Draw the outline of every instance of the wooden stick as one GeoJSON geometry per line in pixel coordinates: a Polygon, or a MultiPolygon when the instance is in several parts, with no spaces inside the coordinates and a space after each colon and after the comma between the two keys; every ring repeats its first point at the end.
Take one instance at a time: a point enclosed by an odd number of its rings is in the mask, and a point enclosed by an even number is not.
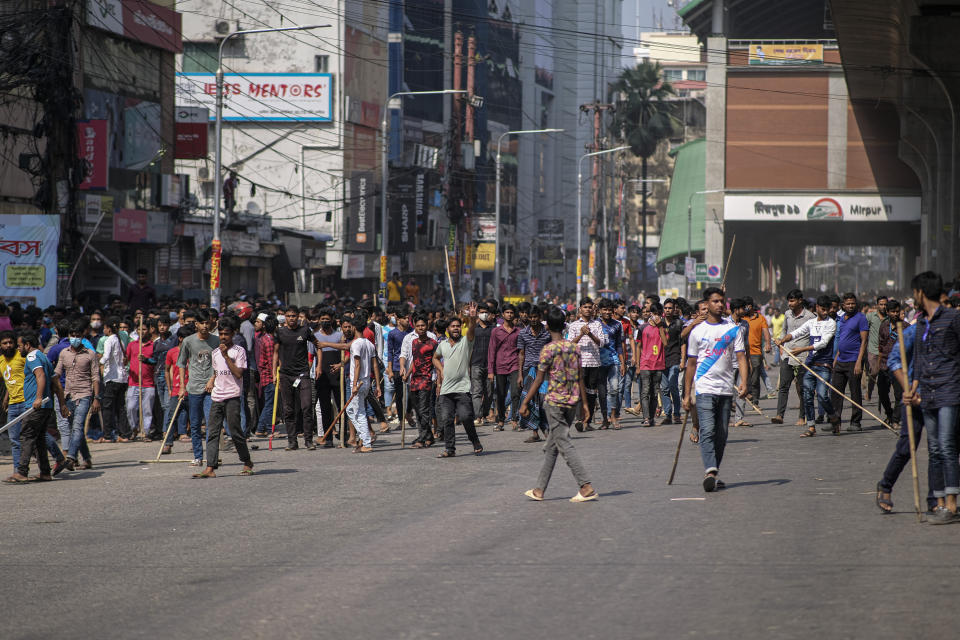
{"type": "Polygon", "coordinates": [[[729,265],[732,259],[733,251],[735,244],[736,238],[736,234],[733,234],[732,240],[730,249],[728,253],[727,262],[723,266],[723,276],[720,288],[725,292],[725,285],[727,277],[729,270],[729,265]]]}
{"type": "Polygon", "coordinates": [[[139,357],[138,358],[138,398],[139,420],[139,429],[142,437],[145,441],[147,435],[144,430],[143,415],[143,409],[142,405],[143,399],[142,391],[143,387],[143,364],[142,360],[143,348],[143,312],[141,312],[139,325],[138,340],[139,357]]]}
{"type": "MultiPolygon", "coordinates": [[[[914,429],[912,407],[907,407],[906,412],[906,417],[909,441],[911,460],[911,467],[913,483],[914,503],[917,520],[918,524],[923,521],[923,517],[920,504],[920,498],[918,474],[916,456],[916,439],[914,429]]],[[[911,382],[907,362],[902,321],[898,321],[897,325],[899,348],[903,374],[906,382],[906,388],[911,390],[911,382]]]]}
{"type": "Polygon", "coordinates": [[[184,397],[180,396],[174,411],[171,417],[169,425],[165,432],[161,442],[161,447],[156,458],[153,462],[159,462],[163,449],[166,446],[166,442],[181,406],[184,397]]]}
{"type": "Polygon", "coordinates": [[[672,485],[677,467],[681,448],[684,439],[685,431],[690,412],[688,410],[685,414],[681,429],[679,440],[676,449],[672,469],[668,481],[668,485],[672,485]]]}
{"type": "Polygon", "coordinates": [[[279,363],[275,372],[274,383],[274,393],[272,413],[272,417],[271,434],[268,443],[268,450],[272,450],[272,444],[275,433],[277,414],[277,410],[279,391],[279,363]]]}
{"type": "Polygon", "coordinates": [[[401,394],[401,405],[402,409],[400,418],[401,436],[401,449],[405,448],[405,415],[408,409],[407,403],[408,399],[407,391],[407,385],[401,376],[401,388],[399,391],[401,394]]]}
{"type": "MultiPolygon", "coordinates": [[[[321,441],[325,440],[332,430],[334,426],[344,413],[347,407],[353,400],[358,392],[354,392],[346,404],[342,404],[340,411],[334,419],[330,426],[324,433],[321,439],[321,441]]],[[[343,430],[341,427],[341,443],[343,440],[343,430]]]]}
{"type": "Polygon", "coordinates": [[[758,406],[752,402],[749,398],[749,397],[744,396],[743,399],[762,417],[766,418],[766,417],[758,406]]]}
{"type": "Polygon", "coordinates": [[[791,350],[782,344],[781,348],[790,356],[798,361],[802,367],[815,377],[824,383],[832,390],[841,396],[855,406],[859,408],[864,412],[878,421],[882,425],[899,436],[899,432],[884,421],[861,405],[852,400],[849,396],[845,395],[828,381],[816,373],[808,366],[795,354],[791,350]]]}
{"type": "MultiPolygon", "coordinates": [[[[446,272],[447,273],[450,290],[452,304],[452,308],[456,313],[456,306],[455,295],[453,285],[452,278],[449,265],[449,257],[447,249],[445,245],[443,246],[444,251],[446,272]]],[[[495,292],[495,295],[499,296],[499,292],[495,292]]]]}
{"type": "MultiPolygon", "coordinates": [[[[345,448],[345,421],[342,417],[343,413],[343,408],[346,406],[344,402],[344,388],[345,384],[344,359],[345,353],[341,352],[341,364],[339,374],[340,406],[341,410],[337,417],[340,419],[340,448],[345,448]]],[[[332,424],[336,423],[338,419],[335,419],[332,424]]]]}

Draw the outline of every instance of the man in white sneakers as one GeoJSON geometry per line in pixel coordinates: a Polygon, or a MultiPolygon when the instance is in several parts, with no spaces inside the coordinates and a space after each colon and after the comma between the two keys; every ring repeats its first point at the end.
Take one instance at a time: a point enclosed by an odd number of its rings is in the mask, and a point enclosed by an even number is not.
{"type": "Polygon", "coordinates": [[[734,392],[745,398],[747,392],[746,378],[741,375],[738,389],[734,385],[734,359],[738,364],[740,371],[746,371],[748,366],[745,353],[745,342],[739,326],[723,316],[725,301],[724,293],[720,288],[712,287],[703,292],[706,305],[706,318],[690,332],[688,340],[684,407],[688,412],[695,406],[690,391],[696,384],[696,408],[699,424],[699,445],[705,472],[703,487],[706,492],[712,492],[725,485],[717,479],[727,439],[729,418],[734,392]]]}

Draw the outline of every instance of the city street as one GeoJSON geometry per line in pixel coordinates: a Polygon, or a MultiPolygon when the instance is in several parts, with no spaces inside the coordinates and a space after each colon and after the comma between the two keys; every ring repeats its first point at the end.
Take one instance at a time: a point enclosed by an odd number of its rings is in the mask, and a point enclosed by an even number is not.
{"type": "MultiPolygon", "coordinates": [[[[4,517],[0,526],[5,638],[38,638],[60,633],[86,638],[429,638],[867,638],[948,637],[956,624],[955,587],[959,528],[915,524],[908,468],[894,492],[895,515],[883,516],[874,504],[874,489],[896,438],[871,420],[863,433],[800,439],[801,427],[775,426],[753,414],[754,428],[733,428],[721,473],[728,489],[705,496],[697,447],[684,443],[675,485],[666,484],[680,427],[638,428],[632,417],[624,430],[576,434],[575,443],[602,498],[596,503],[570,504],[576,483],[561,460],[542,504],[525,499],[540,466],[539,445],[522,444],[520,434],[480,429],[486,454],[437,460],[438,449],[400,451],[398,432],[382,436],[374,454],[359,456],[340,450],[267,451],[265,441],[254,454],[257,476],[241,478],[235,454],[225,453],[220,478],[196,481],[188,464],[137,464],[157,452],[153,444],[95,446],[93,471],[62,474],[54,483],[1,488],[4,517]]],[[[177,443],[173,458],[189,458],[188,443],[177,443]]],[[[761,407],[772,416],[773,400],[761,407]]]]}

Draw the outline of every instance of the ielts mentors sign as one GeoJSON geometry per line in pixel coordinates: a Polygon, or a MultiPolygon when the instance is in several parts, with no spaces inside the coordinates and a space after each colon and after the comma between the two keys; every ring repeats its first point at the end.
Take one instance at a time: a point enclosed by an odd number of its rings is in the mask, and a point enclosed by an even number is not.
{"type": "MultiPolygon", "coordinates": [[[[332,122],[332,75],[325,73],[226,73],[224,77],[224,101],[223,120],[239,122],[265,121],[332,122]]],[[[177,73],[176,99],[178,105],[209,108],[211,116],[215,115],[216,99],[216,79],[213,74],[197,73],[177,73]]]]}

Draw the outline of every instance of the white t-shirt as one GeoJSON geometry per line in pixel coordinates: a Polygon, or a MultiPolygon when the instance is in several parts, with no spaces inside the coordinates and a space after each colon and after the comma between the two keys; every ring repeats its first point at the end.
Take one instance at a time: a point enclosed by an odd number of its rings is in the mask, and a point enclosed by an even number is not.
{"type": "Polygon", "coordinates": [[[371,358],[376,357],[376,351],[374,346],[367,338],[357,337],[350,346],[351,360],[358,356],[360,361],[356,371],[351,370],[351,378],[355,380],[359,379],[362,384],[370,381],[371,367],[371,358]],[[359,378],[353,378],[354,374],[358,374],[359,378]]]}
{"type": "Polygon", "coordinates": [[[745,342],[740,327],[725,317],[721,322],[714,324],[705,321],[696,326],[689,334],[687,353],[697,357],[697,366],[695,376],[696,394],[734,395],[734,366],[735,354],[745,351],[745,342]]]}

